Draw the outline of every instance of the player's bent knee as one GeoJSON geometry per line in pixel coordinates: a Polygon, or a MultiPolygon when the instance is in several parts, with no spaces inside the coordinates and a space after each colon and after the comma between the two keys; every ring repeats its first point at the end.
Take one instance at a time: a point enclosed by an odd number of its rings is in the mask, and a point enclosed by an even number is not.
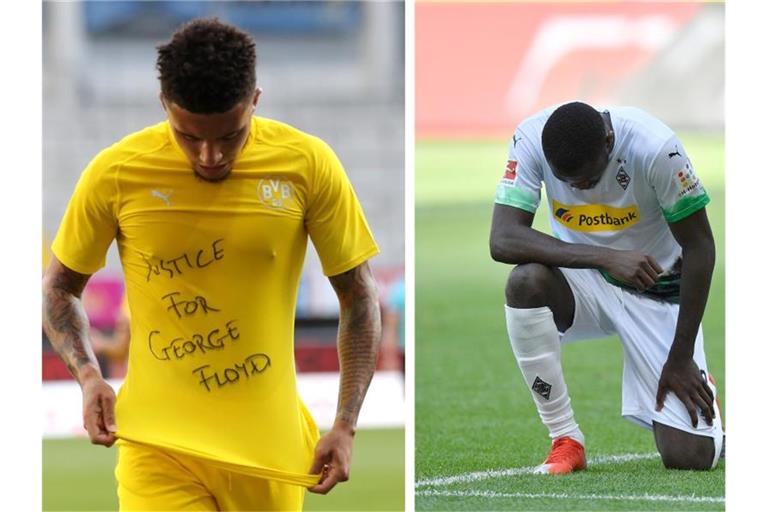
{"type": "Polygon", "coordinates": [[[704,471],[712,469],[711,465],[712,463],[711,459],[694,453],[681,453],[678,451],[673,451],[669,452],[661,452],[662,461],[666,469],[689,470],[697,470],[704,471]]]}
{"type": "Polygon", "coordinates": [[[547,306],[548,289],[551,285],[553,274],[552,270],[548,267],[544,265],[536,263],[520,264],[512,270],[507,280],[505,292],[506,296],[507,305],[511,307],[522,308],[531,308],[547,306]]]}
{"type": "Polygon", "coordinates": [[[715,445],[712,438],[688,433],[670,426],[654,423],[654,431],[657,447],[664,465],[668,469],[691,470],[712,470],[715,453],[715,445]]]}

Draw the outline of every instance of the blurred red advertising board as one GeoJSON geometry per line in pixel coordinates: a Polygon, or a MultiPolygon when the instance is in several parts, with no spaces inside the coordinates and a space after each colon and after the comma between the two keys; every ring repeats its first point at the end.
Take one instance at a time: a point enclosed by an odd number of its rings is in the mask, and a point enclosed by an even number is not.
{"type": "Polygon", "coordinates": [[[415,10],[416,83],[415,87],[416,133],[417,137],[509,137],[519,121],[548,105],[576,99],[596,104],[613,104],[622,86],[649,63],[657,53],[664,50],[702,6],[695,3],[620,2],[535,4],[531,3],[447,3],[417,2],[415,10]]]}

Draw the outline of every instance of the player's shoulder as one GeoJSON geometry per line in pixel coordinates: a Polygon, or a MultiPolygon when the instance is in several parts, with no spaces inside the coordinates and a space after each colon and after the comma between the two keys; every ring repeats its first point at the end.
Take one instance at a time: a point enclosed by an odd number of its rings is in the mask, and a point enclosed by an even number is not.
{"type": "Polygon", "coordinates": [[[97,187],[102,183],[113,183],[120,174],[120,169],[130,162],[140,161],[141,157],[161,151],[170,146],[167,121],[152,125],[127,135],[111,145],[103,149],[92,158],[88,165],[82,173],[84,186],[92,186],[97,187]]]}
{"type": "Polygon", "coordinates": [[[617,138],[626,139],[628,143],[637,150],[646,151],[653,153],[658,151],[675,136],[674,131],[659,118],[640,108],[632,106],[619,106],[607,108],[611,115],[612,121],[617,138]]]}
{"type": "Polygon", "coordinates": [[[163,150],[171,145],[167,120],[131,133],[99,152],[93,161],[101,167],[115,167],[133,159],[163,150]]]}
{"type": "Polygon", "coordinates": [[[525,118],[519,122],[512,136],[508,141],[509,155],[516,160],[525,159],[543,159],[543,151],[541,145],[541,134],[548,118],[557,106],[555,105],[541,110],[525,118]]]}
{"type": "Polygon", "coordinates": [[[295,151],[310,156],[317,152],[326,150],[328,146],[323,140],[316,136],[303,131],[285,122],[263,117],[254,117],[252,120],[252,129],[257,143],[271,146],[275,148],[281,148],[287,151],[295,151]]]}
{"type": "Polygon", "coordinates": [[[536,136],[540,138],[541,133],[546,122],[552,113],[559,105],[554,105],[549,107],[544,108],[520,121],[517,126],[516,133],[524,133],[530,136],[536,136]]]}

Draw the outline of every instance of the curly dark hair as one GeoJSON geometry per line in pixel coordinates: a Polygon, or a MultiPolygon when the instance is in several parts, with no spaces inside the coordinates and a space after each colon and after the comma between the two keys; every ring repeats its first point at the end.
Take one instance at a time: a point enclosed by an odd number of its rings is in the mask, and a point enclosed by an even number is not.
{"type": "Polygon", "coordinates": [[[560,172],[576,172],[586,164],[594,162],[605,147],[606,137],[606,131],[602,117],[598,111],[589,105],[581,102],[572,102],[563,105],[554,110],[546,122],[542,132],[542,147],[546,158],[551,165],[560,172]]]}
{"type": "Polygon", "coordinates": [[[205,114],[226,112],[255,91],[256,78],[255,70],[256,60],[255,42],[250,35],[234,26],[222,22],[215,18],[201,18],[187,23],[175,32],[168,43],[159,45],[157,63],[162,94],[170,101],[193,113],[205,114]]]}

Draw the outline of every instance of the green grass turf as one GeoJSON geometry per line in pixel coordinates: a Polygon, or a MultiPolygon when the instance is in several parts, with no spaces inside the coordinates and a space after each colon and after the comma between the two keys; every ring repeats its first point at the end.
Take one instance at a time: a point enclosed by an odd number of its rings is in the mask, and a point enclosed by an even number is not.
{"type": "MultiPolygon", "coordinates": [[[[304,510],[404,510],[404,429],[367,430],[363,428],[356,436],[350,480],[337,486],[333,491],[324,496],[306,493],[304,510]]],[[[117,510],[116,484],[113,475],[117,450],[94,446],[84,439],[43,440],[43,510],[117,510]]]]}
{"type": "MultiPolygon", "coordinates": [[[[416,480],[480,471],[532,466],[540,463],[548,451],[549,439],[521,377],[508,342],[503,315],[504,282],[511,267],[493,262],[488,254],[488,238],[495,188],[506,165],[506,141],[419,141],[416,146],[416,347],[416,480]]],[[[564,369],[577,418],[587,438],[588,456],[656,452],[651,433],[620,418],[622,350],[617,337],[565,346],[563,352],[564,369]]],[[[664,470],[658,458],[617,464],[596,465],[583,473],[557,478],[521,475],[446,486],[422,487],[418,490],[477,491],[503,493],[565,493],[569,495],[689,495],[722,497],[724,493],[724,463],[713,472],[697,473],[664,470]]],[[[682,134],[681,139],[712,200],[707,210],[716,239],[718,259],[704,321],[705,342],[710,370],[717,378],[721,402],[725,408],[724,350],[724,144],[721,136],[682,134]]],[[[723,510],[724,503],[610,500],[573,498],[565,499],[436,496],[416,495],[416,509],[633,510],[723,510]]],[[[547,212],[542,208],[536,216],[535,227],[548,232],[547,212]]]]}

